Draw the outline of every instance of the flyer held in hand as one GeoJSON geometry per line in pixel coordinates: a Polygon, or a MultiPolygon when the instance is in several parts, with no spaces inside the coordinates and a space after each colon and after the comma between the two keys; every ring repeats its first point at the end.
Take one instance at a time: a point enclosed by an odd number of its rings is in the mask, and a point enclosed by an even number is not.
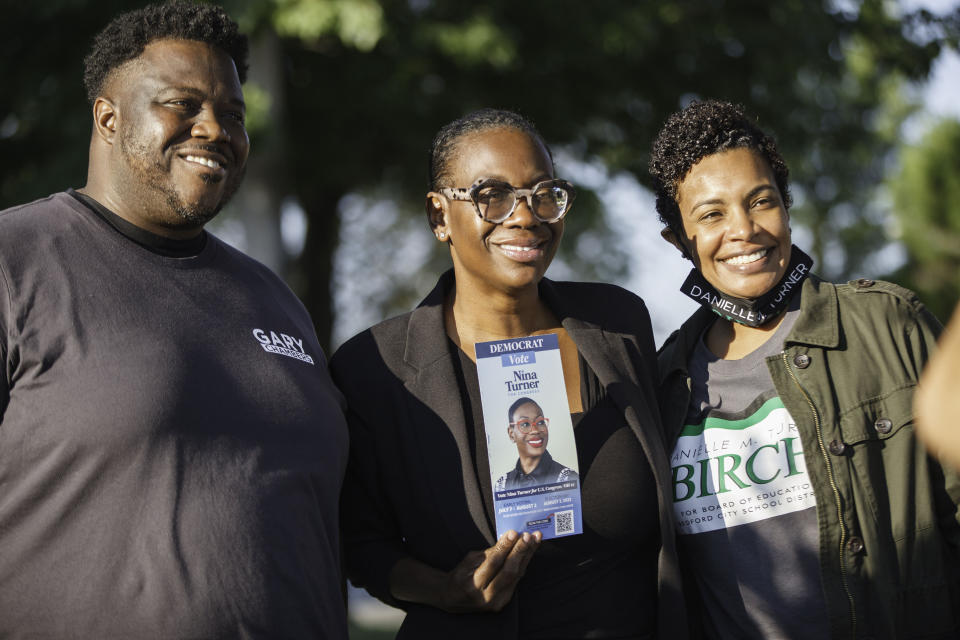
{"type": "Polygon", "coordinates": [[[576,448],[566,391],[557,334],[542,334],[528,337],[477,343],[475,347],[496,517],[497,537],[512,529],[519,533],[540,531],[544,539],[554,538],[582,533],[581,500],[576,448]]]}

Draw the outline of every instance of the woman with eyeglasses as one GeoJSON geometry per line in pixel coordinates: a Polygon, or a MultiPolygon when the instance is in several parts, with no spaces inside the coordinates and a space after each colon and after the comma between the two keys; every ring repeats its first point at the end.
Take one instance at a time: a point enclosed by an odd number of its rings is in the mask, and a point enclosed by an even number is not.
{"type": "Polygon", "coordinates": [[[556,177],[550,151],[531,123],[513,112],[489,109],[472,113],[445,126],[434,138],[426,214],[435,238],[448,247],[453,265],[415,311],[384,321],[350,340],[331,358],[332,375],[347,399],[352,448],[342,500],[345,565],[350,581],[407,613],[398,638],[523,639],[685,637],[685,620],[674,544],[669,472],[654,393],[656,361],[649,316],[641,299],[612,285],[548,281],[544,275],[557,250],[575,193],[572,185],[556,177]],[[500,426],[483,423],[474,345],[481,341],[557,333],[577,452],[584,534],[543,541],[538,534],[508,532],[497,539],[487,433],[500,433],[500,426]]]}
{"type": "Polygon", "coordinates": [[[515,468],[503,475],[494,483],[494,492],[531,487],[554,483],[580,480],[577,472],[555,461],[546,449],[549,439],[549,419],[545,417],[539,404],[526,396],[515,400],[508,410],[508,437],[517,447],[519,456],[515,468]]]}

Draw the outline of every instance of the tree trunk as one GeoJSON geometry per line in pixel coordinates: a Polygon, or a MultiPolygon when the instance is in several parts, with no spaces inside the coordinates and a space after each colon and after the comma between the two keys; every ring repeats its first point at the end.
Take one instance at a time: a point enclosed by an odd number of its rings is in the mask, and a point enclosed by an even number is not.
{"type": "Polygon", "coordinates": [[[308,193],[301,192],[302,204],[308,219],[308,225],[305,244],[302,254],[296,262],[290,280],[306,306],[312,317],[320,343],[329,358],[333,320],[333,256],[338,243],[340,222],[337,205],[341,197],[340,193],[315,191],[308,193]]]}
{"type": "MultiPolygon", "coordinates": [[[[255,129],[252,133],[251,148],[243,184],[230,205],[230,217],[239,219],[243,226],[244,251],[283,277],[290,259],[284,250],[280,229],[280,210],[283,199],[290,190],[290,181],[286,179],[286,138],[282,127],[269,125],[265,130],[255,129]]],[[[285,106],[285,94],[282,82],[282,57],[278,40],[273,30],[266,30],[251,42],[249,83],[270,95],[270,107],[266,118],[268,123],[280,122],[285,106]]]]}

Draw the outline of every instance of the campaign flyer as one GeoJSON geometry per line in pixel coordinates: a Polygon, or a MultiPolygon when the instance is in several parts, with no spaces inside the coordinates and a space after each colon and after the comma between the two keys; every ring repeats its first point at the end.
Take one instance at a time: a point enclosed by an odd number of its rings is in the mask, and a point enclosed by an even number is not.
{"type": "Polygon", "coordinates": [[[582,534],[581,499],[576,446],[571,422],[557,334],[545,334],[527,337],[479,343],[475,345],[482,406],[489,457],[498,537],[510,529],[520,533],[540,531],[544,539],[582,534]]]}

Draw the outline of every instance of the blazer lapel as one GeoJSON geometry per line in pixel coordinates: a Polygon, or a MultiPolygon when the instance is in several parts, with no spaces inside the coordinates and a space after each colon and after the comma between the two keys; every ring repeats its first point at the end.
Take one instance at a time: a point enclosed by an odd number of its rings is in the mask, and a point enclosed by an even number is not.
{"type": "MultiPolygon", "coordinates": [[[[656,386],[656,362],[651,362],[649,369],[636,370],[632,364],[636,355],[637,365],[642,366],[643,353],[631,354],[629,350],[638,348],[626,334],[604,330],[593,323],[569,316],[563,311],[567,304],[575,305],[576,301],[568,302],[556,295],[549,281],[544,280],[541,290],[547,302],[558,316],[585,359],[613,401],[624,414],[627,423],[639,441],[651,467],[658,497],[661,544],[658,566],[661,601],[659,608],[661,620],[683,619],[686,615],[680,586],[681,578],[676,553],[672,514],[672,490],[670,484],[671,474],[662,434],[654,390],[656,386]]],[[[686,638],[686,633],[676,633],[678,638],[686,638]]],[[[647,357],[656,358],[652,353],[647,357]]]]}
{"type": "MultiPolygon", "coordinates": [[[[476,476],[456,373],[449,349],[443,319],[443,301],[452,283],[452,271],[444,274],[434,289],[411,315],[407,331],[404,359],[409,368],[403,384],[422,406],[411,407],[411,415],[422,415],[424,406],[436,415],[414,421],[412,432],[419,440],[419,450],[423,455],[423,467],[435,492],[437,505],[456,504],[456,484],[451,482],[458,463],[468,510],[474,525],[490,546],[497,540],[486,516],[483,498],[476,476]],[[448,442],[438,442],[435,434],[427,427],[436,425],[436,417],[446,426],[458,453],[458,459],[450,459],[448,442]]],[[[457,516],[462,512],[438,506],[438,510],[448,522],[451,532],[463,532],[465,523],[457,516]]]]}
{"type": "Polygon", "coordinates": [[[639,391],[641,387],[633,369],[629,364],[631,359],[627,349],[627,341],[619,334],[606,332],[600,328],[575,318],[568,317],[563,319],[562,324],[577,345],[578,349],[614,402],[628,417],[632,414],[636,419],[628,422],[649,454],[652,453],[648,445],[649,434],[640,425],[658,425],[657,417],[651,411],[651,403],[654,399],[640,396],[639,391]]]}
{"type": "MultiPolygon", "coordinates": [[[[637,419],[629,424],[649,454],[653,452],[647,447],[648,435],[639,425],[658,425],[658,416],[651,413],[651,406],[655,406],[655,398],[637,397],[640,389],[644,388],[631,365],[631,357],[627,350],[627,339],[620,333],[605,331],[598,325],[570,315],[568,311],[568,305],[576,305],[576,301],[569,301],[560,296],[551,281],[544,279],[541,284],[541,294],[577,346],[579,351],[619,408],[637,419]]],[[[651,363],[655,370],[656,363],[651,363]]],[[[651,385],[657,381],[651,380],[651,385]]]]}
{"type": "MultiPolygon", "coordinates": [[[[577,346],[579,351],[613,401],[624,414],[628,424],[640,443],[652,468],[656,470],[654,474],[661,500],[665,494],[662,479],[666,455],[662,437],[659,431],[660,420],[655,397],[644,393],[644,389],[655,389],[656,379],[644,381],[639,379],[644,371],[635,371],[627,345],[632,344],[626,336],[617,332],[607,331],[595,324],[569,315],[566,309],[568,304],[576,304],[576,301],[568,301],[557,294],[551,281],[544,279],[541,285],[541,293],[577,346]]],[[[657,362],[651,362],[651,371],[655,371],[657,362]]]]}

